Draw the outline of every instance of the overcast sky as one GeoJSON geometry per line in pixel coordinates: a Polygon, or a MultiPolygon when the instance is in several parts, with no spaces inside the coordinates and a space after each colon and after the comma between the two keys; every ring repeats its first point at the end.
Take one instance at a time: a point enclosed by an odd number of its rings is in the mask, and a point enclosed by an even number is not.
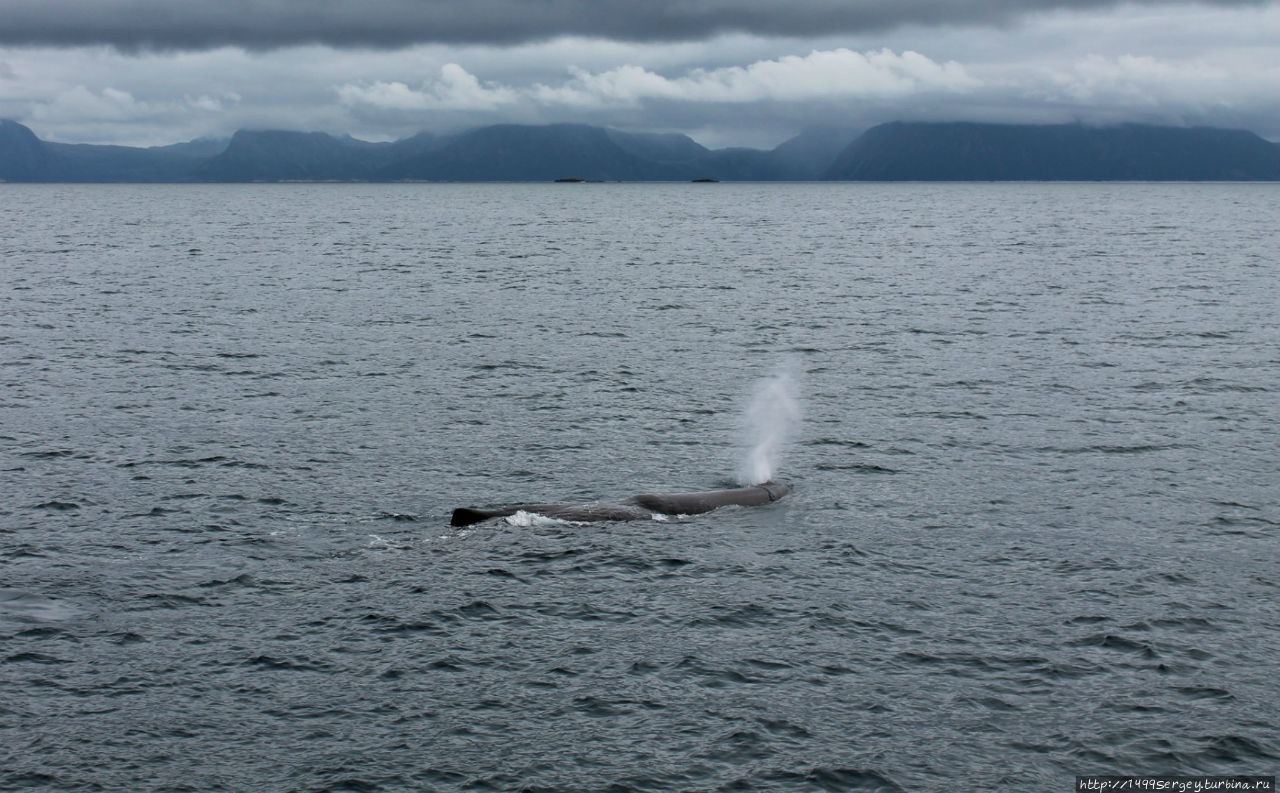
{"type": "Polygon", "coordinates": [[[239,128],[317,130],[381,140],[492,123],[587,122],[626,129],[685,132],[706,145],[770,147],[808,127],[830,125],[859,129],[888,120],[969,120],[1019,122],[1137,122],[1245,128],[1280,141],[1280,0],[1119,3],[1095,0],[446,0],[0,0],[0,116],[27,124],[44,140],[151,145],[228,134],[239,128]]]}

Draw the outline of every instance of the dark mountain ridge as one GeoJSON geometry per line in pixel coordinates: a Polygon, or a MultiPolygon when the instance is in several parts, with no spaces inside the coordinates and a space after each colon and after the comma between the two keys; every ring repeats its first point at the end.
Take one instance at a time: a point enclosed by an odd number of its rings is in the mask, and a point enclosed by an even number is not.
{"type": "Polygon", "coordinates": [[[410,179],[437,181],[553,181],[558,178],[573,177],[591,180],[626,181],[677,180],[686,178],[680,166],[643,158],[619,146],[603,128],[574,124],[559,124],[544,126],[525,126],[504,124],[480,128],[455,135],[438,147],[379,169],[374,177],[387,180],[410,179]]]}
{"type": "Polygon", "coordinates": [[[1012,125],[965,123],[911,123],[895,122],[870,129],[841,152],[824,174],[825,179],[887,181],[914,180],[1129,180],[1133,181],[1280,180],[1280,147],[1248,131],[1207,128],[1165,127],[1131,124],[1095,128],[1078,124],[1050,125],[1012,125]]]}
{"type": "Polygon", "coordinates": [[[229,141],[203,140],[152,148],[48,143],[18,122],[0,120],[0,180],[19,182],[210,182],[291,181],[550,181],[569,177],[585,181],[788,180],[1280,180],[1280,147],[1248,131],[1127,125],[1108,127],[896,122],[877,126],[856,137],[850,129],[812,128],[770,150],[739,148],[710,150],[681,134],[635,133],[579,124],[532,126],[501,124],[445,135],[425,133],[383,144],[323,133],[270,130],[237,132],[229,141]]]}
{"type": "Polygon", "coordinates": [[[46,144],[39,140],[30,129],[16,122],[8,120],[0,120],[0,178],[9,181],[42,181],[42,177],[50,171],[50,157],[46,144]]]}

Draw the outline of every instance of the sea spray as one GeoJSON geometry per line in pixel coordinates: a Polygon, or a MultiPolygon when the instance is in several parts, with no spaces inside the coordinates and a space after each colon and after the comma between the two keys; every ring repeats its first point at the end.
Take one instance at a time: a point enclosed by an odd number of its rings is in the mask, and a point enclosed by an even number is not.
{"type": "Polygon", "coordinates": [[[739,466],[738,477],[740,484],[747,486],[772,481],[777,471],[781,452],[798,424],[801,414],[795,379],[785,369],[756,383],[752,400],[744,412],[744,426],[747,450],[739,466]]]}

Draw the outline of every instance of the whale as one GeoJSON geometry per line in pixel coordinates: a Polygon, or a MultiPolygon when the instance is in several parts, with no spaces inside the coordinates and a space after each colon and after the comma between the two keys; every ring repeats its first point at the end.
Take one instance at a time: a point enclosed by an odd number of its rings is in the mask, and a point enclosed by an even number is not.
{"type": "Polygon", "coordinates": [[[791,486],[781,483],[770,481],[761,484],[733,489],[671,494],[647,493],[630,496],[619,500],[582,503],[540,504],[522,504],[491,508],[457,507],[452,513],[451,526],[467,526],[490,519],[511,516],[521,511],[563,520],[584,522],[646,520],[661,515],[688,515],[704,513],[728,505],[757,506],[777,501],[791,491],[791,486]]]}

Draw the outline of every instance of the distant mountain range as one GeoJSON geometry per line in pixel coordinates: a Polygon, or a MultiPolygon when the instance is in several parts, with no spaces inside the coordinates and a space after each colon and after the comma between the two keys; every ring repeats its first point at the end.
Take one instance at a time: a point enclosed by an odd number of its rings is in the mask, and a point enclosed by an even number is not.
{"type": "Polygon", "coordinates": [[[627,132],[578,124],[488,126],[450,135],[421,134],[391,143],[375,143],[314,132],[240,131],[229,139],[207,139],[149,148],[45,142],[18,122],[0,120],[0,180],[15,182],[241,182],[264,181],[548,181],[568,179],[592,181],[787,180],[928,181],[955,180],[1280,180],[1280,147],[1248,131],[1132,125],[1108,126],[897,122],[877,126],[859,135],[850,129],[811,129],[770,150],[739,148],[709,150],[684,135],[627,132]]]}

